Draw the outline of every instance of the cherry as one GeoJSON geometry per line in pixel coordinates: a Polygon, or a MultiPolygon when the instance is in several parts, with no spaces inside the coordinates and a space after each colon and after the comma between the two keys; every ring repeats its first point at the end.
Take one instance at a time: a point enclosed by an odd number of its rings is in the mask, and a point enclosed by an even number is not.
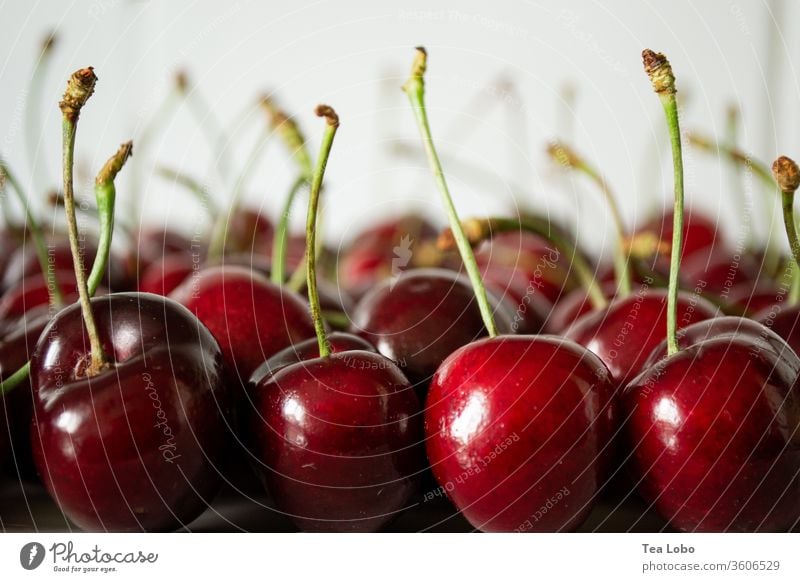
{"type": "Polygon", "coordinates": [[[611,403],[613,388],[610,375],[601,361],[585,349],[569,341],[551,336],[500,337],[473,342],[448,357],[434,376],[426,404],[425,419],[427,453],[434,474],[451,499],[473,526],[484,531],[570,531],[585,521],[607,472],[608,445],[615,429],[611,403]]]}
{"type": "Polygon", "coordinates": [[[750,282],[739,285],[732,286],[726,297],[726,309],[733,311],[737,311],[743,314],[754,315],[770,308],[778,302],[778,297],[782,295],[779,288],[770,283],[762,282],[758,283],[754,288],[750,282]]]}
{"type": "MultiPolygon", "coordinates": [[[[134,293],[115,294],[93,299],[83,269],[75,210],[72,171],[77,120],[81,109],[93,92],[96,78],[91,67],[72,74],[60,106],[63,115],[64,203],[80,301],[59,312],[41,334],[29,366],[36,405],[31,430],[35,462],[46,488],[67,517],[83,529],[126,531],[170,530],[188,523],[205,509],[221,483],[215,466],[225,455],[229,394],[222,382],[222,352],[207,329],[187,310],[175,302],[159,296],[134,293]]],[[[124,144],[99,172],[95,190],[109,194],[104,199],[114,202],[114,178],[131,152],[131,144],[124,144]]],[[[92,277],[98,280],[103,273],[103,265],[92,269],[92,277]]]]}
{"type": "Polygon", "coordinates": [[[210,267],[197,271],[172,292],[171,297],[184,305],[202,321],[219,343],[225,357],[226,369],[231,379],[243,385],[258,366],[266,359],[293,343],[313,336],[314,328],[305,303],[301,297],[290,291],[273,284],[266,278],[240,266],[210,267]]]}
{"type": "Polygon", "coordinates": [[[614,427],[612,402],[613,388],[608,370],[597,357],[575,343],[551,336],[497,336],[497,329],[464,227],[459,220],[431,139],[424,101],[425,50],[419,47],[410,78],[404,85],[424,142],[430,166],[439,186],[450,223],[451,235],[457,245],[479,302],[483,302],[481,314],[490,337],[465,345],[447,357],[435,373],[426,402],[425,423],[427,451],[432,470],[443,490],[474,527],[487,531],[569,530],[577,526],[588,514],[607,471],[609,445],[614,427]]]}
{"type": "MultiPolygon", "coordinates": [[[[718,337],[710,333],[709,338],[674,353],[648,369],[625,389],[622,400],[626,409],[628,439],[633,449],[631,463],[640,492],[672,526],[685,531],[785,531],[796,523],[800,515],[800,483],[797,479],[800,457],[792,443],[793,435],[784,428],[797,426],[800,420],[800,358],[776,336],[761,325],[763,340],[754,334],[731,331],[718,337]]],[[[692,326],[686,330],[688,337],[696,333],[692,326]]]]}
{"type": "Polygon", "coordinates": [[[316,290],[315,229],[319,194],[328,154],[339,122],[335,114],[328,106],[318,106],[317,113],[325,116],[328,122],[312,183],[307,224],[307,273],[311,309],[317,335],[318,358],[306,342],[297,352],[290,348],[260,368],[251,380],[250,391],[254,408],[247,423],[251,449],[258,462],[257,467],[279,510],[289,515],[300,528],[306,531],[373,531],[379,529],[405,507],[415,490],[424,464],[420,405],[406,378],[392,362],[377,354],[348,348],[359,343],[356,339],[339,338],[336,343],[346,350],[333,353],[322,324],[316,290]]]}
{"type": "MultiPolygon", "coordinates": [[[[714,252],[722,252],[728,255],[733,254],[727,251],[727,246],[720,236],[719,231],[719,224],[713,219],[696,209],[685,209],[682,233],[684,242],[681,257],[682,265],[684,260],[696,254],[708,255],[714,252]]],[[[674,218],[674,211],[666,211],[650,219],[638,229],[636,233],[651,232],[655,234],[666,244],[671,245],[674,234],[673,228],[674,218]]]]}
{"type": "MultiPolygon", "coordinates": [[[[652,350],[667,336],[668,294],[667,290],[642,287],[627,298],[613,301],[606,309],[588,314],[575,321],[566,333],[566,337],[584,346],[597,355],[609,369],[618,385],[622,386],[640,372],[645,361],[652,350]]],[[[719,310],[712,304],[698,295],[681,292],[677,299],[678,319],[681,327],[716,316],[719,310]]]]}
{"type": "MultiPolygon", "coordinates": [[[[572,324],[579,320],[583,316],[595,311],[595,309],[586,290],[582,288],[578,288],[569,293],[556,304],[548,317],[544,328],[547,333],[561,335],[565,334],[572,324]]],[[[613,282],[607,282],[602,287],[603,295],[610,300],[614,298],[617,290],[617,285],[613,282]]]]}
{"type": "MultiPolygon", "coordinates": [[[[488,333],[468,278],[452,271],[441,269],[414,269],[405,272],[395,280],[384,281],[365,296],[357,305],[352,316],[351,331],[363,337],[376,347],[381,354],[401,367],[406,375],[423,393],[432,375],[444,359],[458,348],[488,333]]],[[[501,302],[489,295],[489,303],[501,330],[505,333],[511,332],[511,319],[501,302]]]]}
{"type": "MultiPolygon", "coordinates": [[[[640,492],[672,526],[685,531],[779,531],[789,529],[800,517],[800,455],[793,444],[794,433],[786,428],[800,424],[800,358],[766,327],[761,330],[747,322],[702,323],[700,329],[686,329],[686,340],[698,342],[682,349],[677,329],[677,266],[681,242],[679,235],[675,241],[671,273],[667,356],[645,370],[625,388],[621,398],[627,418],[626,433],[632,450],[631,465],[640,492]]],[[[680,228],[683,200],[682,154],[674,81],[670,65],[664,56],[647,50],[643,54],[645,67],[663,104],[673,140],[675,168],[676,231],[680,228]]],[[[796,183],[800,183],[800,172],[793,166],[796,183]]],[[[792,246],[800,257],[800,244],[792,246]]]]}
{"type": "Polygon", "coordinates": [[[230,398],[222,383],[222,354],[212,336],[187,310],[169,299],[149,294],[120,293],[91,300],[95,316],[102,348],[112,361],[96,375],[87,375],[87,349],[80,307],[77,303],[60,312],[44,331],[31,360],[31,380],[34,387],[35,409],[31,435],[36,465],[45,486],[67,516],[81,528],[93,531],[171,530],[186,525],[206,508],[221,483],[217,467],[227,455],[225,432],[230,398]]]}
{"type": "Polygon", "coordinates": [[[138,290],[142,292],[167,296],[171,293],[196,270],[200,268],[200,262],[195,263],[195,258],[180,252],[165,255],[152,261],[142,269],[139,279],[138,290]]]}
{"type": "Polygon", "coordinates": [[[397,276],[400,271],[414,267],[414,250],[427,241],[435,240],[437,230],[428,220],[415,214],[408,214],[396,219],[380,223],[361,232],[341,255],[338,262],[339,279],[346,290],[354,297],[359,298],[379,283],[393,276],[397,276]]]}

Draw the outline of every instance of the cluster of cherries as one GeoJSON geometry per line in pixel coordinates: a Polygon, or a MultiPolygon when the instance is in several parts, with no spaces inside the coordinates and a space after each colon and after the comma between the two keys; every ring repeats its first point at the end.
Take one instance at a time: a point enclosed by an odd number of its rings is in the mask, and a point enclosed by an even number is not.
{"type": "MultiPolygon", "coordinates": [[[[474,528],[484,531],[571,531],[580,526],[601,496],[618,486],[637,491],[673,528],[689,531],[786,531],[800,521],[800,336],[795,330],[800,314],[800,250],[792,207],[800,172],[789,158],[778,158],[769,177],[780,190],[792,257],[765,251],[734,252],[704,215],[684,212],[681,138],[672,69],[663,55],[644,51],[644,68],[663,104],[672,142],[675,174],[675,210],[626,233],[610,191],[598,173],[563,143],[549,148],[556,160],[597,180],[617,221],[618,247],[611,270],[583,255],[570,231],[536,215],[459,220],[431,137],[424,99],[427,52],[419,48],[405,90],[451,227],[441,233],[423,217],[410,215],[364,230],[338,258],[316,239],[316,226],[323,176],[340,119],[328,105],[315,111],[327,124],[315,162],[295,122],[266,98],[263,105],[299,167],[279,223],[237,203],[219,214],[206,246],[165,229],[139,229],[129,257],[111,251],[115,198],[114,179],[133,150],[125,143],[98,173],[95,189],[99,236],[79,236],[72,173],[77,121],[97,82],[91,67],[72,74],[60,105],[63,119],[63,194],[67,230],[44,233],[30,211],[23,225],[0,230],[0,380],[0,459],[15,468],[20,479],[40,479],[63,513],[81,529],[107,531],[165,531],[185,526],[204,511],[238,464],[250,463],[276,506],[304,531],[377,531],[417,502],[428,472],[474,528]],[[305,235],[288,236],[288,212],[295,194],[310,191],[305,235]],[[413,239],[416,250],[398,273],[397,250],[403,237],[413,239]]],[[[27,206],[19,183],[3,163],[2,177],[27,206]]],[[[171,173],[173,178],[204,196],[191,179],[171,173]]],[[[733,148],[715,150],[746,159],[733,148]]]]}

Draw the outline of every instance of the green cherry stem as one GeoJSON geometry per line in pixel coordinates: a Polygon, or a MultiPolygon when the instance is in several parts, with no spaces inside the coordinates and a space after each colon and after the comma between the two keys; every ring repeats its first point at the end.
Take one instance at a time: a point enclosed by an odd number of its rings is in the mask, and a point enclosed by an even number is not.
{"type": "Polygon", "coordinates": [[[24,191],[5,161],[0,156],[0,173],[16,194],[20,203],[23,207],[27,223],[27,227],[30,232],[39,264],[46,281],[51,306],[57,307],[63,305],[64,301],[63,294],[57,282],[54,267],[49,260],[47,247],[41,226],[32,211],[29,198],[24,191]]]}
{"type": "Polygon", "coordinates": [[[292,206],[297,194],[308,181],[306,177],[301,175],[293,182],[285,201],[276,229],[273,245],[271,266],[271,281],[277,285],[281,285],[285,282],[289,224],[289,218],[292,206]]]}
{"type": "MultiPolygon", "coordinates": [[[[738,166],[752,172],[768,190],[775,191],[779,189],[767,164],[760,161],[749,154],[726,143],[717,143],[713,140],[697,133],[689,133],[688,142],[697,149],[726,158],[738,166]]],[[[769,236],[763,262],[765,271],[769,273],[776,273],[780,264],[780,251],[777,245],[777,237],[769,236]]],[[[765,214],[770,217],[770,225],[774,214],[774,206],[767,197],[763,197],[765,208],[765,214]]]]}
{"type": "Polygon", "coordinates": [[[410,75],[402,88],[409,98],[423,142],[429,165],[441,194],[452,232],[458,249],[472,284],[484,324],[490,337],[496,337],[498,333],[481,275],[471,246],[463,230],[436,151],[433,143],[425,106],[425,90],[424,75],[427,63],[427,54],[424,48],[418,46],[410,75]]]}
{"type": "Polygon", "coordinates": [[[306,248],[306,269],[308,293],[310,308],[319,346],[320,357],[329,357],[330,349],[326,334],[324,322],[320,306],[317,285],[316,262],[316,254],[315,250],[317,214],[321,188],[328,159],[339,124],[338,116],[332,108],[326,105],[319,105],[316,109],[317,116],[326,118],[326,127],[322,140],[316,166],[313,170],[309,200],[306,230],[307,243],[306,248]]]}
{"type": "Polygon", "coordinates": [[[69,80],[62,100],[59,105],[62,112],[63,166],[63,192],[69,239],[83,317],[90,343],[91,361],[86,371],[88,377],[94,376],[108,365],[108,359],[103,351],[92,310],[88,287],[83,265],[75,208],[73,182],[74,152],[77,124],[81,109],[92,95],[97,79],[91,67],[75,71],[69,80]]]}
{"type": "Polygon", "coordinates": [[[116,192],[114,181],[117,175],[132,154],[132,142],[129,141],[121,145],[115,154],[107,161],[98,174],[95,181],[95,194],[100,231],[97,256],[96,254],[88,280],[87,286],[89,297],[94,296],[103,278],[110,253],[114,227],[114,219],[116,192]]]}
{"type": "Polygon", "coordinates": [[[42,186],[41,176],[49,177],[49,172],[46,165],[47,155],[40,154],[40,149],[43,138],[41,122],[42,116],[42,88],[51,62],[56,39],[55,34],[51,32],[47,34],[41,45],[41,50],[29,82],[27,98],[25,108],[25,137],[26,155],[29,169],[31,173],[34,191],[38,197],[47,189],[42,186]]]}
{"type": "Polygon", "coordinates": [[[611,214],[616,232],[617,248],[614,254],[614,266],[618,292],[619,297],[626,297],[630,295],[632,288],[632,282],[631,269],[626,250],[626,231],[623,218],[616,198],[608,183],[595,168],[568,146],[562,143],[556,143],[548,146],[548,154],[560,164],[566,168],[575,170],[585,175],[595,183],[600,191],[611,214]]]}
{"type": "MultiPolygon", "coordinates": [[[[728,157],[728,162],[730,186],[735,196],[737,202],[738,208],[742,210],[742,215],[740,219],[744,225],[748,204],[747,195],[744,188],[741,175],[740,166],[736,161],[728,157]]],[[[739,133],[740,118],[738,110],[735,105],[731,104],[726,111],[725,137],[724,140],[725,146],[733,150],[737,148],[739,133]]],[[[745,247],[749,249],[754,248],[754,232],[752,226],[748,224],[745,240],[745,247]]]]}
{"type": "MultiPolygon", "coordinates": [[[[594,271],[575,244],[558,234],[550,225],[548,221],[532,217],[511,218],[501,217],[492,217],[480,219],[468,219],[462,222],[462,229],[469,243],[473,247],[483,241],[505,232],[529,232],[542,237],[551,242],[559,254],[569,258],[571,269],[574,270],[577,281],[585,290],[592,306],[596,310],[604,309],[608,305],[608,301],[596,279],[594,271]]],[[[437,245],[440,250],[452,250],[456,245],[456,241],[451,228],[446,228],[439,237],[437,245]]]]}
{"type": "MultiPolygon", "coordinates": [[[[94,295],[103,278],[109,254],[113,232],[115,195],[114,179],[132,152],[132,142],[127,142],[108,160],[99,173],[96,179],[95,189],[101,229],[100,234],[100,241],[87,286],[90,297],[94,295]]],[[[7,393],[27,378],[30,370],[30,362],[26,362],[20,369],[0,383],[0,395],[7,393]]]]}
{"type": "Polygon", "coordinates": [[[679,268],[683,245],[684,183],[682,146],[674,75],[670,63],[664,55],[645,48],[642,54],[644,69],[651,81],[654,90],[660,98],[664,111],[671,141],[674,181],[674,205],[673,234],[670,255],[670,266],[668,290],[667,323],[667,333],[668,355],[676,354],[679,350],[677,335],[677,306],[679,287],[679,268]]]}
{"type": "Polygon", "coordinates": [[[221,212],[212,198],[207,188],[194,178],[175,169],[165,166],[160,166],[155,169],[157,175],[182,187],[197,200],[203,209],[212,217],[216,216],[221,212]]]}
{"type": "Polygon", "coordinates": [[[782,194],[782,208],[784,225],[794,261],[794,275],[789,297],[789,305],[796,305],[800,299],[800,287],[797,283],[800,278],[800,240],[794,215],[794,199],[796,190],[800,187],[800,169],[793,160],[785,156],[781,156],[772,164],[772,172],[782,194]]]}

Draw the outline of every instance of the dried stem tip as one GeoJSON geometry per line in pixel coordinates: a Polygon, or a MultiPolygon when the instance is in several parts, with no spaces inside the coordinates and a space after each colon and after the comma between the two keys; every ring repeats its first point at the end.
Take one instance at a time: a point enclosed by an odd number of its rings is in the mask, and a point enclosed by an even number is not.
{"type": "Polygon", "coordinates": [[[104,165],[96,176],[96,184],[100,185],[109,183],[113,181],[118,173],[122,168],[127,159],[132,155],[132,142],[128,141],[120,146],[118,150],[104,165]]]}
{"type": "Polygon", "coordinates": [[[68,81],[65,92],[59,106],[65,118],[76,121],[80,113],[81,109],[93,93],[97,79],[91,66],[74,72],[68,81]]]}
{"type": "Polygon", "coordinates": [[[575,167],[581,165],[581,160],[577,153],[575,152],[567,146],[555,141],[547,146],[547,153],[556,162],[565,167],[575,167]]]}
{"type": "Polygon", "coordinates": [[[329,126],[335,127],[339,127],[339,118],[337,114],[333,108],[327,105],[321,104],[315,108],[315,114],[319,117],[325,117],[326,121],[329,126]]]}
{"type": "Polygon", "coordinates": [[[642,53],[644,68],[650,79],[656,93],[661,94],[676,94],[675,79],[670,63],[662,53],[656,53],[649,49],[645,49],[642,53]]]}
{"type": "Polygon", "coordinates": [[[793,193],[800,187],[800,169],[796,163],[791,159],[785,156],[781,156],[773,162],[772,169],[773,175],[782,192],[793,193]]]}
{"type": "Polygon", "coordinates": [[[416,53],[413,61],[410,76],[402,88],[407,91],[412,83],[423,83],[427,64],[427,53],[425,47],[416,47],[416,53]]]}

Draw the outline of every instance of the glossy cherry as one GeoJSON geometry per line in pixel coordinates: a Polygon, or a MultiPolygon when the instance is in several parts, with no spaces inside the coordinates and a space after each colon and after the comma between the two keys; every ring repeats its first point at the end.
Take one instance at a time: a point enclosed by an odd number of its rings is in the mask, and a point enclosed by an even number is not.
{"type": "MultiPolygon", "coordinates": [[[[452,271],[440,269],[415,269],[404,273],[396,280],[385,281],[361,299],[353,312],[351,330],[369,341],[383,355],[398,364],[410,380],[423,391],[432,375],[444,359],[458,348],[487,334],[470,282],[466,277],[452,271]]],[[[504,333],[511,333],[511,319],[504,304],[489,296],[500,330],[504,333]]]]}
{"type": "Polygon", "coordinates": [[[598,358],[573,342],[552,336],[501,336],[470,343],[447,358],[433,378],[425,409],[426,446],[433,473],[449,497],[474,527],[483,531],[569,531],[579,526],[588,514],[606,477],[609,446],[615,429],[612,408],[613,383],[610,374],[598,358]]]}
{"type": "Polygon", "coordinates": [[[165,255],[155,259],[142,268],[139,278],[138,288],[139,292],[152,293],[167,296],[189,277],[195,271],[201,268],[201,262],[182,252],[165,255]]]}
{"type": "Polygon", "coordinates": [[[225,356],[226,368],[231,379],[244,385],[257,367],[274,354],[292,344],[313,336],[314,328],[306,304],[300,296],[273,284],[267,279],[242,266],[209,267],[198,271],[172,292],[171,297],[184,305],[201,320],[218,341],[225,356]]]}
{"type": "Polygon", "coordinates": [[[170,530],[187,525],[207,507],[220,485],[218,466],[226,456],[226,428],[229,411],[229,394],[222,384],[222,353],[213,337],[188,310],[170,299],[148,294],[123,293],[96,298],[91,301],[104,351],[111,357],[111,366],[92,377],[85,375],[89,356],[80,306],[76,303],[60,312],[45,329],[32,357],[31,374],[35,403],[31,437],[36,465],[45,486],[67,516],[81,528],[94,531],[170,530]]]}
{"type": "MultiPolygon", "coordinates": [[[[622,386],[639,373],[650,353],[667,335],[667,290],[640,288],[628,297],[612,302],[606,309],[588,314],[577,320],[568,330],[565,335],[598,355],[609,369],[617,383],[622,386]]],[[[702,296],[681,292],[678,301],[678,322],[681,327],[716,316],[719,310],[702,296]]]]}
{"type": "Polygon", "coordinates": [[[717,337],[711,336],[662,360],[649,368],[626,387],[622,398],[627,418],[626,434],[632,450],[631,464],[640,492],[672,526],[685,531],[785,531],[800,520],[800,450],[794,430],[800,423],[800,358],[774,334],[764,327],[759,334],[727,332],[717,337]]]}

